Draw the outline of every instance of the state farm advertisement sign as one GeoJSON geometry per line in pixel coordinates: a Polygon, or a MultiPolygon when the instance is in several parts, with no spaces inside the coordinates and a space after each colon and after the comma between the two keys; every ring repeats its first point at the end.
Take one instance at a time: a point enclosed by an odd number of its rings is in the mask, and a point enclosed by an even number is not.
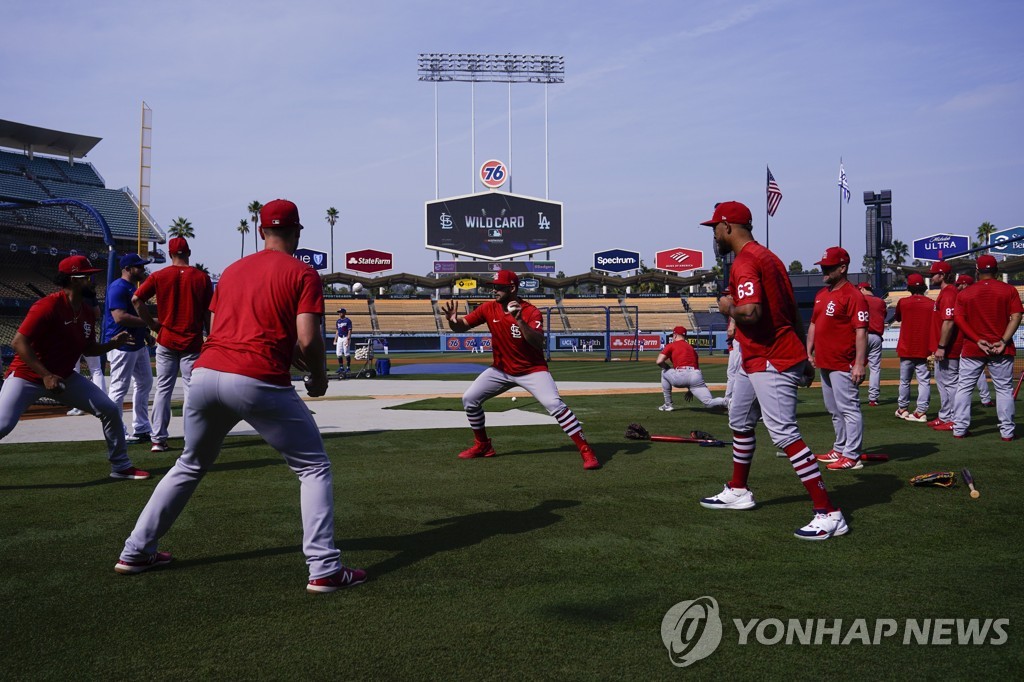
{"type": "Polygon", "coordinates": [[[365,249],[352,252],[347,252],[345,256],[346,268],[353,271],[365,273],[376,273],[393,269],[393,254],[372,249],[365,249]]]}
{"type": "Polygon", "coordinates": [[[681,272],[702,269],[704,264],[703,251],[677,247],[672,249],[656,252],[655,257],[655,268],[673,272],[681,272]]]}
{"type": "Polygon", "coordinates": [[[631,335],[610,335],[610,346],[611,350],[632,350],[636,348],[638,340],[641,350],[660,350],[662,347],[661,336],[656,334],[641,334],[637,336],[631,335]]]}

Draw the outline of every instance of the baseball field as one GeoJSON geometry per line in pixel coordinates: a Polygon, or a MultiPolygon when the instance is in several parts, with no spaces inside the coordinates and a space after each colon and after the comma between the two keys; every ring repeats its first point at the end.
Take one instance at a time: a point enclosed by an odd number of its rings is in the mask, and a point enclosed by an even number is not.
{"type": "MultiPolygon", "coordinates": [[[[867,452],[889,454],[890,461],[822,475],[850,523],[850,534],[822,543],[797,541],[791,532],[812,518],[808,498],[786,459],[778,458],[762,426],[750,481],[759,506],[749,511],[708,511],[696,501],[719,491],[731,472],[731,450],[624,440],[625,425],[639,421],[653,433],[682,434],[700,428],[728,441],[726,416],[692,408],[677,397],[677,411],[664,414],[651,363],[558,362],[552,368],[559,381],[651,381],[651,392],[567,396],[605,468],[584,472],[575,449],[556,425],[491,428],[497,458],[465,461],[454,457],[471,438],[468,428],[361,432],[359,423],[324,437],[335,474],[337,538],[345,563],[369,571],[368,583],[329,595],[309,596],[300,544],[297,482],[280,457],[257,437],[233,437],[161,547],[175,553],[173,564],[130,578],[111,570],[124,540],[157,481],[112,481],[106,475],[103,443],[0,444],[0,664],[5,679],[676,679],[685,674],[728,679],[908,679],[1015,678],[1024,660],[1019,627],[1023,605],[1019,491],[1024,489],[1020,444],[1000,442],[993,410],[976,407],[970,440],[895,419],[895,386],[883,386],[883,404],[864,408],[867,452]],[[719,646],[684,670],[672,665],[662,634],[662,620],[673,605],[703,597],[715,599],[723,627],[719,646]],[[913,488],[907,481],[917,473],[970,467],[982,496],[972,500],[966,488],[913,488]]],[[[819,452],[832,447],[832,427],[817,387],[800,391],[799,421],[806,441],[819,452]]],[[[392,411],[397,423],[415,410],[462,410],[457,398],[422,399],[392,411]]],[[[136,464],[161,475],[179,452],[155,454],[132,449],[136,464]]],[[[489,410],[541,411],[533,399],[499,397],[486,404],[489,410]]],[[[725,366],[707,365],[708,381],[723,380],[725,366]]]]}

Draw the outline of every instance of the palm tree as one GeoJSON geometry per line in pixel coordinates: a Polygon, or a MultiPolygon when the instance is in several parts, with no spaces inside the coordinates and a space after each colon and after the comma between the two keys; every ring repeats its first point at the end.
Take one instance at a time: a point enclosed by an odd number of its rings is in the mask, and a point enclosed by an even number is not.
{"type": "Polygon", "coordinates": [[[191,239],[195,237],[194,229],[190,221],[183,217],[179,216],[172,223],[168,231],[169,236],[174,237],[181,237],[191,239]]]}
{"type": "Polygon", "coordinates": [[[247,220],[243,218],[236,229],[241,235],[241,253],[240,258],[245,256],[244,255],[245,237],[250,231],[249,225],[247,220]]]}
{"type": "Polygon", "coordinates": [[[203,264],[197,261],[194,265],[195,268],[199,270],[205,274],[210,275],[210,272],[208,268],[203,264]]]}
{"type": "Polygon", "coordinates": [[[263,206],[259,201],[255,200],[248,205],[247,209],[249,212],[252,219],[252,227],[254,234],[254,250],[259,251],[258,240],[259,214],[263,206]]]}
{"type": "Polygon", "coordinates": [[[890,261],[890,267],[897,268],[905,263],[909,253],[909,248],[907,244],[899,240],[893,240],[890,246],[885,249],[890,261]]]}
{"type": "MultiPolygon", "coordinates": [[[[996,231],[996,227],[990,222],[986,221],[981,224],[977,229],[977,235],[979,244],[981,245],[989,243],[990,235],[996,231]]],[[[983,252],[988,254],[988,249],[983,252]]]]}
{"type": "Polygon", "coordinates": [[[339,213],[337,209],[333,207],[329,207],[326,212],[326,219],[329,224],[331,229],[330,244],[330,253],[331,257],[330,264],[332,272],[336,272],[335,265],[334,242],[334,227],[339,217],[339,213]]]}

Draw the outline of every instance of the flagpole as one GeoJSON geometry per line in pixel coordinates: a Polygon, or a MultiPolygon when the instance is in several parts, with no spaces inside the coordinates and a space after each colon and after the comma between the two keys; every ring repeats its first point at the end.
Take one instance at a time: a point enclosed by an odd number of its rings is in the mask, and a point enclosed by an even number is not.
{"type": "Polygon", "coordinates": [[[770,172],[770,168],[766,166],[766,233],[766,237],[765,248],[770,248],[770,241],[769,234],[770,236],[769,214],[768,207],[769,201],[769,197],[767,193],[767,176],[770,172]]]}
{"type": "MultiPolygon", "coordinates": [[[[842,210],[843,188],[840,183],[839,192],[839,246],[842,247],[842,210]]],[[[840,164],[842,169],[842,158],[841,156],[840,164]]]]}

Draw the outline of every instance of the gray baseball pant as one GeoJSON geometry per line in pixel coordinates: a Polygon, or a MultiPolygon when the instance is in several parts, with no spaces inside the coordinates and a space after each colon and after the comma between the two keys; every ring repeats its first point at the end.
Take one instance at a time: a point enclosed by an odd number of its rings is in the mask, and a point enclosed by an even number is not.
{"type": "Polygon", "coordinates": [[[876,334],[867,333],[867,364],[870,374],[868,392],[868,398],[870,402],[877,402],[880,397],[880,381],[882,350],[883,342],[882,337],[876,334]]]}
{"type": "Polygon", "coordinates": [[[987,366],[996,395],[996,410],[1001,438],[1014,438],[1014,427],[1015,407],[1013,397],[1013,356],[1002,355],[982,358],[961,356],[959,378],[955,399],[954,435],[962,436],[969,428],[971,423],[971,398],[979,377],[987,366]]]}
{"type": "Polygon", "coordinates": [[[977,385],[981,402],[986,403],[991,402],[991,394],[988,385],[987,379],[983,370],[979,376],[977,385]]]}
{"type": "Polygon", "coordinates": [[[570,437],[581,430],[581,424],[560,397],[552,375],[547,371],[534,372],[516,376],[508,374],[492,366],[480,373],[463,395],[463,403],[471,428],[476,429],[484,429],[485,421],[483,404],[486,400],[501,394],[515,386],[519,386],[529,391],[534,397],[558,422],[563,431],[570,437]]]}
{"type": "Polygon", "coordinates": [[[853,460],[858,460],[862,449],[863,419],[860,407],[859,387],[852,380],[850,372],[824,369],[820,371],[824,403],[831,416],[836,437],[833,450],[853,460]]]}
{"type": "Polygon", "coordinates": [[[949,358],[935,363],[934,376],[941,403],[938,413],[938,418],[945,422],[954,421],[955,403],[955,397],[958,386],[958,382],[960,362],[959,358],[954,359],[949,358]]]}
{"type": "Polygon", "coordinates": [[[759,419],[763,420],[776,447],[782,449],[800,439],[801,435],[796,420],[797,390],[801,381],[803,365],[799,364],[783,372],[778,371],[769,363],[766,371],[749,374],[741,369],[737,374],[729,414],[729,426],[732,431],[743,433],[753,432],[759,419]]]}
{"type": "Polygon", "coordinates": [[[739,343],[734,341],[733,348],[729,355],[727,367],[727,381],[725,395],[727,403],[733,394],[735,378],[742,367],[742,354],[740,348],[739,343]]]}
{"type": "Polygon", "coordinates": [[[666,405],[672,405],[672,388],[688,388],[707,408],[724,407],[728,404],[726,398],[714,398],[707,387],[701,371],[697,368],[687,367],[662,370],[661,379],[664,401],[666,405]]]}
{"type": "Polygon", "coordinates": [[[309,410],[291,386],[283,387],[240,375],[201,368],[193,371],[190,395],[185,411],[185,446],[181,456],[157,486],[126,542],[120,558],[126,561],[143,561],[155,553],[160,539],[172,526],[209,468],[218,457],[225,436],[239,421],[246,420],[283,458],[300,480],[300,507],[303,531],[303,548],[311,579],[327,577],[341,570],[340,551],[334,546],[334,507],[332,470],[318,428],[309,410]]]}
{"type": "Polygon", "coordinates": [[[156,388],[153,401],[152,414],[152,428],[151,441],[156,442],[165,442],[168,437],[168,428],[171,416],[171,397],[180,370],[183,387],[183,403],[187,404],[190,388],[191,376],[194,364],[199,355],[199,352],[189,353],[172,349],[156,344],[156,388]]]}
{"type": "Polygon", "coordinates": [[[922,358],[900,358],[900,380],[898,396],[898,406],[902,409],[908,409],[910,402],[910,385],[911,377],[916,375],[918,386],[916,413],[927,414],[930,400],[930,373],[928,369],[926,360],[922,358]]]}
{"type": "Polygon", "coordinates": [[[62,380],[67,388],[60,393],[49,391],[42,385],[11,376],[4,380],[0,392],[0,440],[11,432],[26,409],[40,397],[45,396],[52,398],[66,405],[94,415],[100,419],[108,450],[108,459],[114,472],[123,470],[133,465],[128,456],[121,410],[103,391],[77,372],[73,372],[62,380]]]}

